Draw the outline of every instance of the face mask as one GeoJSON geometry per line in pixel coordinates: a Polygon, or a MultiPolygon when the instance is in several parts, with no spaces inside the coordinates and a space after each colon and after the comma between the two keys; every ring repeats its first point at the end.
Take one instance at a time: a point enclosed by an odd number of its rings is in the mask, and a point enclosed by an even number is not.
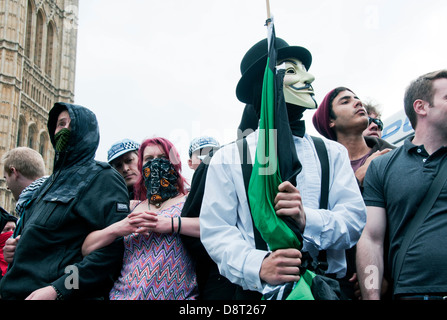
{"type": "Polygon", "coordinates": [[[64,128],[59,131],[59,132],[55,134],[54,138],[55,142],[55,148],[57,152],[62,152],[66,150],[68,146],[68,143],[70,136],[71,131],[69,129],[65,128],[64,128]]]}
{"type": "Polygon", "coordinates": [[[311,83],[316,79],[312,74],[308,73],[304,65],[298,59],[287,59],[280,63],[284,64],[285,69],[284,84],[284,96],[287,103],[306,108],[311,109],[317,108],[317,104],[314,98],[314,92],[311,83]]]}
{"type": "Polygon", "coordinates": [[[147,197],[152,204],[158,204],[170,198],[174,197],[178,194],[177,185],[177,180],[179,176],[171,162],[169,160],[162,158],[157,158],[148,161],[143,167],[143,175],[145,184],[147,191],[147,197]]]}

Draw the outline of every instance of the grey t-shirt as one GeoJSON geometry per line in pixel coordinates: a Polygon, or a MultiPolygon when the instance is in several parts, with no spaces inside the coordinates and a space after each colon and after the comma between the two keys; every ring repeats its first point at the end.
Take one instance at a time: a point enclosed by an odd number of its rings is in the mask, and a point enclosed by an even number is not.
{"type": "MultiPolygon", "coordinates": [[[[429,156],[423,146],[417,146],[406,140],[403,146],[373,160],[368,169],[365,179],[363,197],[367,206],[381,207],[386,209],[390,240],[389,259],[389,266],[391,271],[396,261],[397,253],[402,242],[405,229],[424,197],[438,171],[442,161],[447,161],[447,148],[443,147],[429,156]]],[[[399,278],[394,280],[394,294],[447,293],[447,269],[445,265],[447,258],[447,247],[445,243],[447,235],[447,182],[443,188],[439,197],[415,236],[407,251],[399,278]]]]}

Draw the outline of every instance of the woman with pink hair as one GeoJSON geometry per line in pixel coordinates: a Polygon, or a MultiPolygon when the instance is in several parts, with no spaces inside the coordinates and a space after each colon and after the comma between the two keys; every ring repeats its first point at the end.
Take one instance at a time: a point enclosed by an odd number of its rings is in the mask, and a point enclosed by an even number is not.
{"type": "Polygon", "coordinates": [[[138,167],[142,175],[135,185],[135,200],[131,200],[130,205],[131,213],[124,219],[105,229],[93,232],[86,238],[82,249],[84,256],[123,235],[125,248],[121,273],[109,294],[110,300],[133,300],[137,299],[152,300],[173,300],[196,299],[198,295],[197,283],[194,263],[183,245],[180,234],[196,237],[200,235],[198,218],[180,218],[181,211],[185,202],[187,193],[185,179],[181,174],[181,162],[178,152],[173,144],[165,138],[158,137],[144,140],[140,147],[138,157],[138,167]]]}
{"type": "MultiPolygon", "coordinates": [[[[155,147],[159,151],[158,155],[160,155],[168,160],[173,166],[173,167],[178,174],[178,178],[176,184],[179,194],[187,195],[187,192],[185,186],[187,182],[185,178],[181,174],[182,166],[181,162],[180,157],[177,150],[173,144],[169,140],[159,137],[147,139],[140,145],[140,150],[144,150],[146,147],[150,146],[155,147]]],[[[136,200],[147,200],[147,189],[145,186],[145,179],[143,174],[134,186],[135,196],[136,200]]],[[[144,157],[144,152],[139,152],[138,157],[138,168],[142,173],[143,167],[147,161],[144,157]]],[[[147,159],[151,158],[150,154],[147,159]]]]}

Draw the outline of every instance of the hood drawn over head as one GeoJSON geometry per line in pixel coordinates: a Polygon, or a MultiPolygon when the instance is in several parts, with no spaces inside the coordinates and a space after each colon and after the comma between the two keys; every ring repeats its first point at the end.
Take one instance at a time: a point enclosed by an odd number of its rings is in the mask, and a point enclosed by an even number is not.
{"type": "MultiPolygon", "coordinates": [[[[90,110],[82,106],[66,103],[59,103],[61,102],[55,104],[49,113],[49,119],[47,125],[51,142],[54,148],[55,146],[55,131],[59,114],[64,110],[68,111],[71,120],[70,124],[71,128],[70,138],[68,142],[67,150],[63,152],[64,156],[63,167],[69,166],[75,163],[79,164],[85,161],[89,161],[94,159],[99,144],[100,134],[97,119],[94,113],[90,110]]],[[[56,153],[55,168],[62,165],[58,163],[58,155],[56,153]]]]}

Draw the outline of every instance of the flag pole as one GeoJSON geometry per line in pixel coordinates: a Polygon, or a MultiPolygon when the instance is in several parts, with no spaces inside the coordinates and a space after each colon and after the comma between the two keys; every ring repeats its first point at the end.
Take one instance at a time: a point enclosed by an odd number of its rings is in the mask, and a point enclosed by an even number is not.
{"type": "Polygon", "coordinates": [[[272,25],[273,20],[270,9],[270,1],[268,0],[266,0],[267,18],[265,25],[267,28],[268,50],[270,50],[271,39],[272,31],[273,23],[272,25]]]}
{"type": "Polygon", "coordinates": [[[270,3],[270,1],[268,0],[266,0],[267,16],[267,20],[266,25],[268,26],[270,24],[271,20],[270,3]]]}

